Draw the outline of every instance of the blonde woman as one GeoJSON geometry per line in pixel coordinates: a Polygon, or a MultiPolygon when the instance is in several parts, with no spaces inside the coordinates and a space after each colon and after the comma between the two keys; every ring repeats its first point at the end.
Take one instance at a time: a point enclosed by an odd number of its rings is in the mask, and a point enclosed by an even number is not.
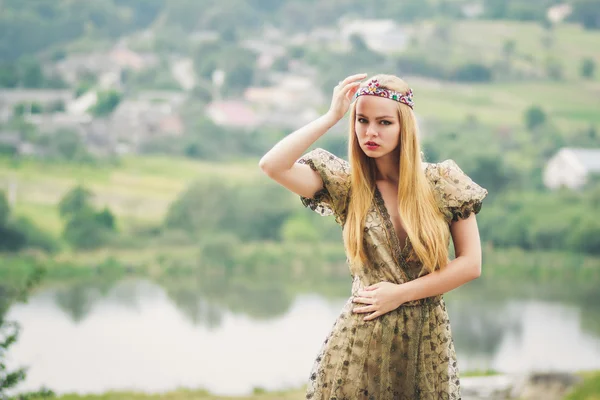
{"type": "Polygon", "coordinates": [[[459,375],[447,311],[441,295],[481,276],[481,249],[476,217],[487,191],[475,183],[451,160],[433,164],[423,163],[418,139],[412,91],[403,80],[395,76],[379,75],[365,81],[366,73],[346,77],[334,90],[330,109],[325,115],[284,138],[262,158],[259,165],[268,176],[301,197],[303,204],[323,215],[333,215],[343,229],[344,244],[353,281],[352,294],[330,332],[316,360],[307,389],[306,399],[432,399],[460,399],[459,375]],[[348,162],[322,149],[302,154],[345,115],[349,108],[350,114],[348,162]],[[450,234],[453,240],[456,257],[450,262],[448,252],[450,234]]]}

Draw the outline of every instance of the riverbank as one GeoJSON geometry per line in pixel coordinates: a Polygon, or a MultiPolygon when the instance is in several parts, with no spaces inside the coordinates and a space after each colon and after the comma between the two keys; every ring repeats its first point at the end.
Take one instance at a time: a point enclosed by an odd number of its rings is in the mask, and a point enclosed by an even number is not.
{"type": "MultiPolygon", "coordinates": [[[[464,400],[502,399],[517,398],[524,400],[528,399],[563,400],[595,400],[600,399],[600,371],[594,371],[575,374],[563,374],[559,373],[535,374],[526,377],[501,375],[487,376],[468,376],[462,379],[463,395],[464,400]]],[[[235,397],[227,396],[217,396],[203,390],[180,390],[166,393],[150,394],[127,392],[109,392],[97,395],[80,395],[70,394],[58,396],[56,400],[193,400],[197,399],[206,400],[300,400],[305,398],[303,389],[299,389],[281,392],[267,392],[257,389],[253,395],[235,397]]]]}

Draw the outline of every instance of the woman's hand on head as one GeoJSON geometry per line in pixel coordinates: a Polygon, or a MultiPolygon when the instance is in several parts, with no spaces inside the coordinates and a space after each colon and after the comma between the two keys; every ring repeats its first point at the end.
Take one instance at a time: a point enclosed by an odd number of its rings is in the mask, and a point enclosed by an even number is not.
{"type": "Polygon", "coordinates": [[[349,76],[343,80],[334,88],[332,98],[331,105],[328,114],[337,120],[340,120],[345,115],[349,108],[353,98],[362,80],[368,75],[363,73],[349,76]]]}
{"type": "Polygon", "coordinates": [[[353,312],[358,313],[369,313],[363,320],[369,321],[396,309],[404,302],[401,295],[401,285],[388,282],[379,282],[379,283],[369,286],[358,292],[356,296],[351,300],[359,305],[353,308],[353,312]]]}

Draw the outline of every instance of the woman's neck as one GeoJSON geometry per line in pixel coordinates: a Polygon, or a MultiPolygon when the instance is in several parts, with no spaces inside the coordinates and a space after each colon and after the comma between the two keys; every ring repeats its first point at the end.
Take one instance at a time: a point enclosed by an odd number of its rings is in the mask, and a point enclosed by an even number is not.
{"type": "Polygon", "coordinates": [[[376,167],[377,167],[376,180],[379,181],[381,180],[397,184],[399,179],[399,160],[391,154],[389,154],[382,157],[375,159],[376,167]]]}

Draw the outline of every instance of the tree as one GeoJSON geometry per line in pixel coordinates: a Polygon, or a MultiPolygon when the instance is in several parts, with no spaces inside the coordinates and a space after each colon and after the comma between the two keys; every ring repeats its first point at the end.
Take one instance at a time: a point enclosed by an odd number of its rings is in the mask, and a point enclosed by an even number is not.
{"type": "Polygon", "coordinates": [[[22,85],[26,88],[40,88],[44,87],[44,83],[45,79],[40,63],[36,60],[29,60],[22,62],[20,68],[22,72],[20,79],[22,85]]]}
{"type": "Polygon", "coordinates": [[[492,80],[493,76],[492,72],[490,68],[484,65],[476,63],[468,63],[457,68],[454,73],[454,77],[457,81],[470,82],[488,82],[492,80]]]}
{"type": "Polygon", "coordinates": [[[65,195],[61,200],[59,204],[59,212],[62,217],[67,217],[89,209],[91,208],[92,193],[87,189],[80,185],[78,185],[65,194],[65,195]]]}
{"type": "Polygon", "coordinates": [[[536,106],[532,106],[527,109],[524,115],[524,119],[527,129],[531,131],[537,127],[542,125],[546,122],[547,118],[546,114],[540,107],[536,106]]]}
{"type": "Polygon", "coordinates": [[[106,206],[101,212],[96,212],[92,204],[93,195],[89,190],[80,185],[68,192],[61,200],[59,204],[59,210],[60,214],[66,221],[63,236],[67,242],[76,248],[81,249],[90,249],[99,247],[105,245],[111,236],[116,230],[116,225],[115,218],[111,211],[106,206]]]}
{"type": "Polygon", "coordinates": [[[10,64],[6,64],[0,65],[0,87],[7,88],[14,88],[18,86],[19,82],[18,69],[14,64],[10,64]]]}
{"type": "Polygon", "coordinates": [[[98,215],[91,209],[86,209],[73,215],[68,219],[64,229],[63,236],[68,243],[78,249],[92,249],[105,245],[109,237],[109,231],[103,224],[98,222],[98,215]]]}
{"type": "MultiPolygon", "coordinates": [[[[10,306],[16,301],[25,301],[28,293],[40,280],[44,272],[42,268],[36,266],[34,270],[26,277],[25,284],[21,286],[15,286],[11,285],[6,282],[0,282],[0,399],[8,399],[8,392],[16,386],[26,378],[26,368],[21,368],[14,370],[9,370],[6,364],[6,355],[10,347],[18,340],[19,332],[19,325],[15,322],[6,320],[5,316],[10,306]]],[[[42,389],[36,392],[25,393],[18,396],[17,399],[47,398],[54,397],[54,393],[46,389],[42,389]]]]}
{"type": "Polygon", "coordinates": [[[588,57],[588,58],[583,59],[581,65],[581,76],[584,78],[589,79],[593,79],[594,75],[595,75],[596,65],[595,60],[592,58],[588,57]]]}
{"type": "Polygon", "coordinates": [[[106,91],[98,92],[98,98],[97,103],[89,110],[93,115],[97,117],[102,117],[111,114],[113,110],[117,107],[120,102],[122,98],[122,93],[115,90],[110,90],[106,91]]]}
{"type": "Polygon", "coordinates": [[[0,226],[4,226],[7,222],[10,211],[10,207],[4,191],[0,191],[0,226]]]}
{"type": "Polygon", "coordinates": [[[600,29],[600,0],[575,0],[573,3],[573,11],[571,17],[571,19],[576,21],[580,23],[587,29],[600,29]]]}

